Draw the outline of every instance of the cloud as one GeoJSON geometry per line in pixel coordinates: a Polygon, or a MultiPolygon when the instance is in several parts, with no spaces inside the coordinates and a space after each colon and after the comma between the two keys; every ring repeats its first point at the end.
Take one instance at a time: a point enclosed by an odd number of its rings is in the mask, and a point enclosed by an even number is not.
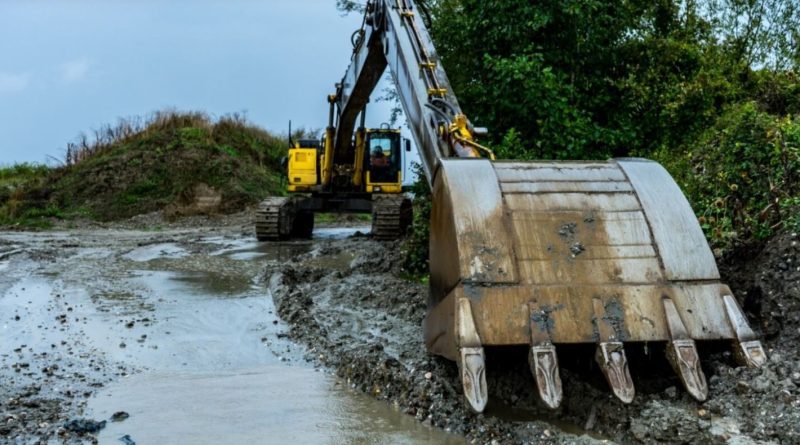
{"type": "Polygon", "coordinates": [[[30,76],[25,73],[17,74],[2,72],[0,72],[0,93],[16,93],[24,90],[30,85],[30,76]]]}
{"type": "Polygon", "coordinates": [[[60,69],[61,81],[68,84],[78,82],[84,79],[88,75],[90,67],[90,60],[83,58],[69,61],[61,65],[60,69]]]}

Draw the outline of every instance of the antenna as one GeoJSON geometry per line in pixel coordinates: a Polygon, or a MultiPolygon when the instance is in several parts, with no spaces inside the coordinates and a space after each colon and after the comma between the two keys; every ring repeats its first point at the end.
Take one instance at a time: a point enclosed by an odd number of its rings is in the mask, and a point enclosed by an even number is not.
{"type": "Polygon", "coordinates": [[[291,149],[292,147],[293,149],[294,145],[292,138],[292,123],[290,119],[289,122],[289,126],[288,135],[289,145],[291,149]]]}

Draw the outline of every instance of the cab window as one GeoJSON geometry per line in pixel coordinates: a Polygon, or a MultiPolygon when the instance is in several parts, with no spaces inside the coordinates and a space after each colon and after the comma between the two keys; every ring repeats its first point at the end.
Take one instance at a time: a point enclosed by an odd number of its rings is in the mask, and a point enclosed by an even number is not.
{"type": "Polygon", "coordinates": [[[387,137],[373,136],[370,139],[369,145],[370,161],[370,167],[388,167],[394,164],[392,149],[392,139],[387,137]]]}

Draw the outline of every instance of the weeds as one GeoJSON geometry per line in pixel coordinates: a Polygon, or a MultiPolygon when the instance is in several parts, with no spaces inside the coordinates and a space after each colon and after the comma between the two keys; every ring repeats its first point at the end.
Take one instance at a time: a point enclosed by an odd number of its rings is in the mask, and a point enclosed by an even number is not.
{"type": "Polygon", "coordinates": [[[86,134],[82,133],[67,146],[63,165],[55,168],[25,164],[0,169],[0,225],[29,225],[30,221],[58,219],[87,216],[103,220],[119,219],[160,209],[174,201],[197,183],[206,183],[223,195],[222,212],[236,211],[269,195],[282,193],[279,180],[280,158],[286,154],[287,139],[272,134],[248,122],[244,115],[236,113],[213,119],[206,113],[165,110],[147,116],[122,119],[86,134]]]}

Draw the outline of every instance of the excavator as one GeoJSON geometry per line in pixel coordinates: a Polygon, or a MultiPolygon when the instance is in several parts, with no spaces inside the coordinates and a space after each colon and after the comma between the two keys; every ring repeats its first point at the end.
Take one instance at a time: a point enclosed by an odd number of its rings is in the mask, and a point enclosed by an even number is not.
{"type": "Polygon", "coordinates": [[[293,143],[290,130],[290,146],[286,160],[286,172],[288,197],[271,197],[261,202],[256,213],[255,229],[258,241],[274,241],[292,238],[310,238],[313,232],[315,212],[338,213],[372,213],[372,234],[376,239],[387,240],[396,239],[405,233],[413,218],[411,201],[403,195],[403,178],[404,152],[411,151],[410,140],[403,138],[399,129],[392,129],[386,123],[377,129],[368,129],[364,127],[365,109],[361,112],[361,125],[355,132],[355,141],[348,141],[340,152],[334,151],[337,129],[334,123],[335,96],[329,97],[329,123],[322,140],[302,139],[293,143]]]}
{"type": "Polygon", "coordinates": [[[631,403],[635,394],[625,348],[657,343],[664,345],[666,357],[688,393],[700,402],[706,399],[709,391],[697,348],[698,341],[729,341],[739,365],[759,367],[767,361],[766,353],[729,287],[722,282],[717,264],[691,206],[669,173],[656,162],[635,158],[570,162],[525,162],[496,160],[492,151],[476,140],[487,130],[474,126],[462,111],[427,30],[412,0],[369,0],[361,29],[354,34],[354,49],[348,69],[329,101],[333,104],[321,159],[322,185],[343,173],[355,184],[362,153],[351,150],[366,133],[354,126],[384,70],[390,69],[413,138],[419,150],[423,171],[432,191],[432,214],[430,222],[430,292],[423,337],[428,351],[456,362],[467,405],[476,412],[484,411],[488,398],[485,348],[524,344],[538,395],[546,406],[556,409],[564,397],[559,368],[559,345],[595,344],[594,358],[614,395],[624,403],[631,403]]]}

